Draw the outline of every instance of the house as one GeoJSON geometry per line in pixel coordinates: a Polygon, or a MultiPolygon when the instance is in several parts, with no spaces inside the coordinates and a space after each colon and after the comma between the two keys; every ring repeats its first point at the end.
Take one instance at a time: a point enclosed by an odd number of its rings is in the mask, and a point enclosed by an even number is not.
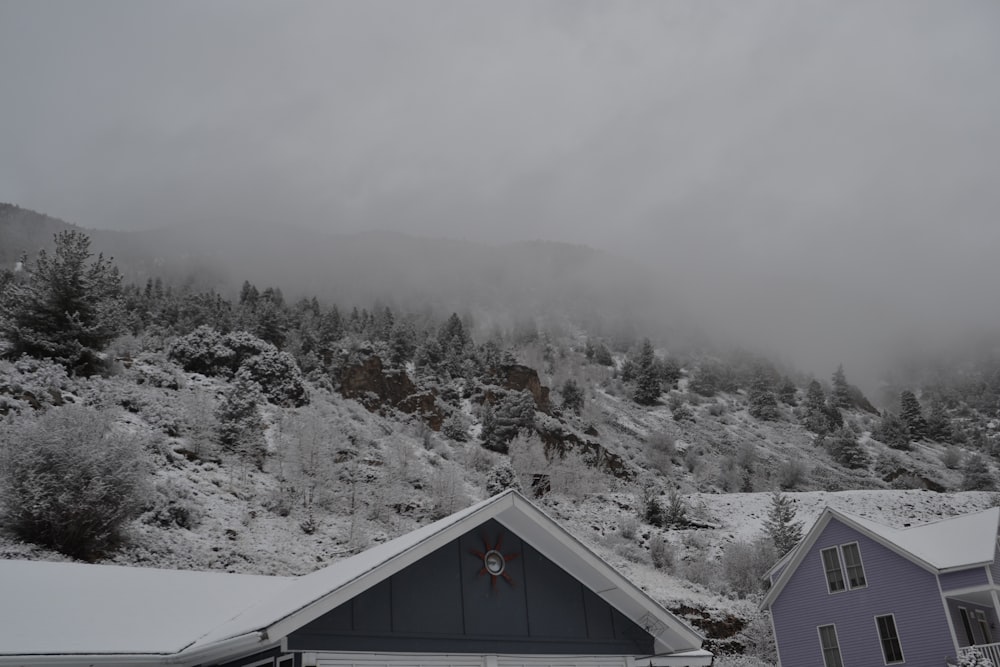
{"type": "Polygon", "coordinates": [[[274,577],[66,563],[0,561],[0,665],[69,666],[150,665],[254,667],[387,667],[423,665],[450,667],[694,667],[712,664],[712,654],[701,649],[702,637],[623,577],[517,492],[508,491],[405,535],[302,577],[274,577]]]}
{"type": "Polygon", "coordinates": [[[767,573],[772,584],[762,604],[770,611],[780,662],[784,667],[822,666],[827,667],[886,665],[945,666],[973,646],[1000,666],[1000,632],[996,628],[1000,610],[1000,563],[997,556],[999,508],[912,527],[893,528],[827,507],[801,542],[767,573]]]}

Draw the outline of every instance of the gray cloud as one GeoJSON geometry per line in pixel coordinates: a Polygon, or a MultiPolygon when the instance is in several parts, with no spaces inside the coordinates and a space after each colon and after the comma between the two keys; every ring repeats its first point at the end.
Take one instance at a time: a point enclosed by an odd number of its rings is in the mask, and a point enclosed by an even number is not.
{"type": "Polygon", "coordinates": [[[0,143],[0,198],[98,228],[145,228],[182,222],[289,223],[333,230],[387,229],[488,241],[541,238],[590,244],[640,259],[659,269],[666,289],[680,291],[718,329],[777,349],[820,370],[895,338],[901,330],[944,334],[968,325],[996,326],[994,252],[1000,245],[1000,89],[993,82],[1000,67],[1000,5],[990,1],[856,3],[807,1],[624,3],[536,2],[56,3],[20,1],[0,4],[0,80],[5,88],[0,143]]]}

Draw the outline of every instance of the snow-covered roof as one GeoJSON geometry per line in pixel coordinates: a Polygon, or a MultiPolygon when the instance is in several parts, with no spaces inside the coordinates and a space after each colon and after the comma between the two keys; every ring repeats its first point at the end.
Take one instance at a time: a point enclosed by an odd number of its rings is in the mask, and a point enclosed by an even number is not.
{"type": "Polygon", "coordinates": [[[848,515],[855,522],[865,527],[871,532],[907,551],[936,569],[945,571],[975,566],[993,561],[1000,518],[1000,508],[991,508],[983,511],[940,520],[931,523],[900,529],[890,527],[856,516],[848,515]]]}
{"type": "Polygon", "coordinates": [[[780,571],[776,581],[763,600],[762,607],[770,605],[776,598],[831,519],[835,519],[855,529],[927,570],[940,573],[985,565],[993,562],[1000,528],[1000,507],[910,527],[895,528],[852,514],[827,507],[806,535],[793,550],[772,567],[770,574],[780,571]]]}
{"type": "Polygon", "coordinates": [[[55,562],[0,560],[0,655],[65,654],[173,654],[182,651],[209,628],[223,624],[245,607],[288,586],[291,578],[55,562]]]}
{"type": "Polygon", "coordinates": [[[41,655],[94,655],[122,654],[135,664],[169,658],[171,662],[202,662],[221,647],[237,646],[247,652],[272,646],[289,633],[333,609],[488,520],[498,521],[653,635],[655,652],[667,654],[700,649],[703,637],[650,598],[517,492],[509,491],[303,577],[290,578],[25,561],[0,561],[0,664],[10,663],[10,656],[41,655]]]}

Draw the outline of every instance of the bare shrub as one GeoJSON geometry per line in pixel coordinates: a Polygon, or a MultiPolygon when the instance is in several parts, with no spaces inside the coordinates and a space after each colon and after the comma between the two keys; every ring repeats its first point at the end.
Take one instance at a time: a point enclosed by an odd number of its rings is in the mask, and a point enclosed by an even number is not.
{"type": "Polygon", "coordinates": [[[37,417],[23,417],[0,431],[0,510],[3,522],[22,539],[53,548],[72,557],[91,560],[113,548],[121,541],[123,525],[141,512],[147,491],[146,476],[148,470],[141,441],[115,426],[114,413],[75,405],[51,409],[37,417]]]}
{"type": "Polygon", "coordinates": [[[782,490],[793,490],[805,484],[808,477],[808,469],[805,463],[799,458],[792,458],[780,464],[777,471],[777,483],[782,490]]]}
{"type": "Polygon", "coordinates": [[[618,533],[624,538],[629,540],[634,539],[638,531],[639,523],[637,517],[631,514],[623,514],[618,516],[618,533]]]}
{"type": "Polygon", "coordinates": [[[663,535],[655,535],[651,540],[649,545],[650,557],[655,568],[661,570],[666,570],[673,567],[675,560],[675,553],[674,548],[663,535]]]}
{"type": "Polygon", "coordinates": [[[962,454],[960,448],[953,446],[948,446],[941,455],[941,461],[944,466],[949,469],[952,470],[958,469],[962,462],[962,454]]]}
{"type": "Polygon", "coordinates": [[[729,589],[739,597],[743,598],[763,591],[765,583],[763,576],[777,559],[778,555],[770,539],[758,539],[752,542],[737,541],[725,549],[722,559],[722,576],[729,589]]]}

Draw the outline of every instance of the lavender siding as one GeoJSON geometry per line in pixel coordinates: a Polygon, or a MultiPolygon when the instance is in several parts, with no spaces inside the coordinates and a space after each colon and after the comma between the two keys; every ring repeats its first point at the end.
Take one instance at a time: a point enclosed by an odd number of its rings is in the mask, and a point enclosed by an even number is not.
{"type": "Polygon", "coordinates": [[[772,605],[771,610],[782,667],[822,667],[823,661],[817,631],[819,625],[835,624],[845,667],[882,666],[884,662],[874,616],[893,614],[907,666],[941,667],[946,657],[956,655],[938,587],[937,577],[835,519],[831,520],[772,605]],[[868,587],[829,595],[820,554],[822,549],[852,542],[858,542],[868,587]]]}
{"type": "MultiPolygon", "coordinates": [[[[952,617],[957,638],[960,646],[970,646],[959,612],[959,606],[967,609],[969,614],[973,632],[974,644],[992,643],[984,636],[975,616],[975,611],[980,610],[985,612],[990,623],[996,625],[996,616],[992,608],[966,602],[949,599],[948,604],[949,611],[952,617]]],[[[994,630],[993,642],[1000,640],[1000,635],[994,630]]]]}
{"type": "Polygon", "coordinates": [[[952,590],[956,590],[978,586],[984,586],[989,584],[985,567],[978,567],[973,569],[947,573],[940,575],[941,589],[946,592],[952,590]]]}

